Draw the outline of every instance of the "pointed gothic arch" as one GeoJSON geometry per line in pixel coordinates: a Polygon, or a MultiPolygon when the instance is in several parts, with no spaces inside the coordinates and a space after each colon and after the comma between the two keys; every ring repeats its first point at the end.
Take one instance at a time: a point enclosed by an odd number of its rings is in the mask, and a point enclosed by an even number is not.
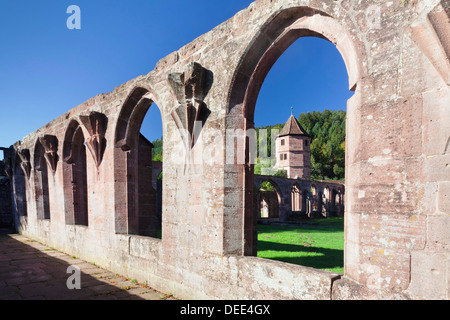
{"type": "Polygon", "coordinates": [[[46,220],[50,219],[50,210],[49,187],[49,170],[45,156],[45,150],[39,138],[36,141],[34,151],[34,179],[35,199],[37,218],[40,220],[46,220]]]}
{"type": "Polygon", "coordinates": [[[131,234],[157,237],[158,231],[161,227],[161,220],[158,216],[156,191],[152,186],[153,175],[152,170],[152,150],[153,146],[140,132],[141,125],[148,110],[154,103],[154,94],[148,89],[141,87],[136,87],[130,93],[120,111],[115,130],[114,146],[115,190],[115,229],[118,234],[131,234]]]}
{"type": "MultiPolygon", "coordinates": [[[[236,125],[245,131],[254,128],[254,117],[256,101],[260,90],[266,76],[274,64],[289,46],[301,37],[310,36],[322,38],[335,44],[345,63],[347,70],[350,90],[354,91],[358,89],[358,81],[367,75],[367,66],[364,45],[351,35],[352,29],[348,26],[343,26],[341,22],[324,12],[308,7],[299,6],[288,8],[283,8],[276,12],[265,22],[249,44],[241,57],[234,74],[228,95],[228,106],[227,129],[237,129],[236,125]]],[[[254,179],[253,166],[250,162],[231,170],[240,172],[244,178],[242,182],[237,182],[242,188],[244,194],[242,209],[244,217],[244,224],[240,250],[245,253],[253,252],[249,246],[256,241],[253,229],[256,228],[255,214],[250,210],[254,207],[248,204],[253,200],[254,187],[252,182],[254,179]]],[[[246,159],[249,158],[249,147],[248,142],[245,146],[246,159]]],[[[233,248],[238,248],[237,243],[233,248]]]]}
{"type": "Polygon", "coordinates": [[[304,199],[302,191],[298,183],[294,183],[291,189],[291,211],[294,212],[303,212],[305,211],[304,204],[304,199]]]}
{"type": "Polygon", "coordinates": [[[65,215],[65,222],[69,225],[81,225],[88,226],[88,195],[87,172],[87,164],[86,141],[82,126],[76,120],[72,120],[67,128],[63,145],[63,175],[64,193],[65,215]]]}

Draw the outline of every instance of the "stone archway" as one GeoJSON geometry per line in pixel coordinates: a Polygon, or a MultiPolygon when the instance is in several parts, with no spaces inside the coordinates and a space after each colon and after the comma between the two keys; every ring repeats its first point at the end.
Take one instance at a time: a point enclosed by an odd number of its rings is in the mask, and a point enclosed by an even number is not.
{"type": "MultiPolygon", "coordinates": [[[[228,96],[228,111],[227,126],[235,127],[238,122],[244,132],[254,127],[254,114],[256,101],[260,89],[264,80],[272,66],[288,47],[295,41],[301,37],[312,36],[323,38],[334,43],[344,59],[349,77],[349,88],[353,91],[358,91],[358,81],[366,75],[366,67],[365,52],[362,45],[350,31],[349,27],[343,27],[342,23],[324,12],[307,7],[294,7],[282,9],[274,13],[258,31],[241,58],[233,78],[228,96]]],[[[254,216],[248,204],[253,198],[253,165],[248,163],[240,169],[244,178],[243,188],[244,200],[245,231],[242,236],[244,245],[256,241],[248,237],[254,237],[255,232],[251,231],[255,226],[254,216]]],[[[248,143],[245,147],[247,153],[246,158],[250,160],[248,143]]],[[[250,252],[244,248],[244,252],[250,252]]]]}
{"type": "Polygon", "coordinates": [[[45,219],[46,220],[50,219],[50,205],[49,182],[49,170],[45,156],[45,151],[40,139],[37,139],[34,150],[34,186],[36,209],[37,219],[41,220],[45,219]]]}
{"type": "Polygon", "coordinates": [[[291,211],[300,213],[305,211],[305,209],[303,206],[304,201],[303,198],[303,194],[301,189],[298,183],[294,183],[294,184],[291,189],[291,211]]]}
{"type": "Polygon", "coordinates": [[[76,120],[72,120],[69,124],[65,136],[63,146],[63,177],[64,189],[65,211],[65,220],[67,225],[88,225],[88,195],[86,147],[86,142],[85,135],[81,126],[76,120]]]}
{"type": "Polygon", "coordinates": [[[136,87],[130,93],[120,111],[115,130],[114,165],[116,169],[115,198],[115,225],[116,233],[132,234],[156,237],[161,222],[158,215],[156,190],[153,188],[152,155],[151,151],[153,146],[140,132],[141,125],[148,110],[154,102],[154,96],[149,90],[142,87],[136,87]]]}
{"type": "Polygon", "coordinates": [[[275,219],[279,218],[280,214],[280,208],[283,204],[283,195],[280,188],[272,179],[266,179],[260,183],[255,183],[255,188],[257,191],[255,195],[256,201],[256,208],[258,217],[261,218],[275,219]],[[261,203],[265,203],[265,207],[261,203]]]}

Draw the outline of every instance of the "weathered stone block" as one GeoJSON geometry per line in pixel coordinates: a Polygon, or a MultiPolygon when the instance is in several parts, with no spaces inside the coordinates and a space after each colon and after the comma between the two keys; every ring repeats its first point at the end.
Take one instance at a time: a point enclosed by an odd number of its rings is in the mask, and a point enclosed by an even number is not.
{"type": "Polygon", "coordinates": [[[438,207],[439,211],[448,215],[450,215],[450,182],[441,182],[439,185],[439,192],[438,207]]]}
{"type": "Polygon", "coordinates": [[[450,152],[448,145],[448,142],[450,138],[450,113],[448,110],[450,103],[450,90],[446,87],[434,91],[423,93],[423,127],[424,153],[428,156],[433,156],[445,154],[450,152]]]}
{"type": "Polygon", "coordinates": [[[413,251],[411,254],[411,283],[408,290],[413,298],[420,299],[432,299],[445,300],[449,298],[447,275],[448,271],[449,255],[445,253],[429,251],[413,251]]]}

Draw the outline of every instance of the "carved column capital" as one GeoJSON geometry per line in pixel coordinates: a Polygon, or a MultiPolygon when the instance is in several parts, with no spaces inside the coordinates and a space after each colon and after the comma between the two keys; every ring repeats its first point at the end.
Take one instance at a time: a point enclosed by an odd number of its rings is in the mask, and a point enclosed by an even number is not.
{"type": "Polygon", "coordinates": [[[56,136],[50,135],[43,135],[45,136],[39,138],[39,140],[42,145],[44,149],[44,156],[48,164],[54,173],[56,170],[58,159],[57,150],[58,152],[58,140],[56,136]]]}
{"type": "Polygon", "coordinates": [[[205,122],[209,114],[209,111],[204,103],[204,100],[212,84],[212,73],[205,69],[198,62],[192,62],[187,65],[183,73],[171,73],[168,77],[168,81],[172,89],[173,94],[178,103],[178,105],[171,114],[179,130],[185,129],[185,133],[189,133],[189,138],[183,135],[184,139],[189,139],[189,141],[185,141],[187,147],[190,149],[194,146],[196,137],[194,137],[194,126],[197,121],[205,122]]]}
{"type": "Polygon", "coordinates": [[[90,135],[85,139],[86,145],[94,159],[97,168],[99,167],[102,161],[104,152],[106,147],[106,141],[105,137],[107,125],[107,117],[102,113],[96,112],[92,112],[87,116],[80,116],[80,120],[90,135]]]}
{"type": "Polygon", "coordinates": [[[31,171],[31,160],[30,153],[29,149],[18,149],[17,151],[17,155],[18,155],[21,161],[20,165],[25,174],[26,178],[29,179],[31,171]]]}

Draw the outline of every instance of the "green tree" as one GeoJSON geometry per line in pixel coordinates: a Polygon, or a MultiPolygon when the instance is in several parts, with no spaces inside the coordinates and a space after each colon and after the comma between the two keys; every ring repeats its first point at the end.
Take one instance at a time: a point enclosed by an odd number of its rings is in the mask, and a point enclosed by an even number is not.
{"type": "Polygon", "coordinates": [[[301,114],[298,120],[307,133],[311,136],[311,178],[315,180],[343,180],[345,177],[345,135],[346,111],[338,111],[324,110],[322,113],[317,111],[301,114]]]}
{"type": "Polygon", "coordinates": [[[158,161],[162,162],[162,154],[163,144],[162,139],[158,139],[154,141],[152,141],[153,146],[152,153],[152,160],[154,161],[158,161]]]}

